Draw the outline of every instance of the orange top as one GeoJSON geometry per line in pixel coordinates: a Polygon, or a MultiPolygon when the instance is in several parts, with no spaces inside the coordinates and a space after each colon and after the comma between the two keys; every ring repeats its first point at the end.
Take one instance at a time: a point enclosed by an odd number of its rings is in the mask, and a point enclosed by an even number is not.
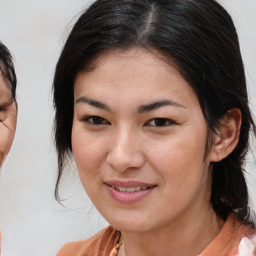
{"type": "MultiPolygon", "coordinates": [[[[117,255],[118,248],[114,248],[118,246],[118,241],[121,234],[110,226],[107,227],[94,236],[86,240],[76,242],[72,242],[67,244],[58,252],[57,256],[113,256],[117,255]]],[[[230,215],[224,225],[220,232],[212,242],[208,246],[199,256],[235,256],[238,252],[238,246],[240,242],[243,237],[248,237],[252,236],[255,231],[249,227],[244,225],[237,221],[233,215],[230,215]]]]}
{"type": "MultiPolygon", "coordinates": [[[[102,230],[98,233],[92,237],[86,240],[76,242],[72,242],[67,244],[58,252],[57,256],[110,256],[111,251],[115,248],[118,243],[118,240],[120,236],[120,233],[112,228],[113,227],[109,226],[108,227],[102,230]]],[[[118,253],[116,249],[116,253],[113,256],[118,253]]]]}

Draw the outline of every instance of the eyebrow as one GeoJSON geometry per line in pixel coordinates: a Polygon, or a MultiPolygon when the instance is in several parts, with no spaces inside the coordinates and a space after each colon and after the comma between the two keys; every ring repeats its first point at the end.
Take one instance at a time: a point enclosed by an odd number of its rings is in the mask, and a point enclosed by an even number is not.
{"type": "MultiPolygon", "coordinates": [[[[172,100],[163,99],[163,100],[156,101],[148,104],[139,106],[137,109],[137,111],[139,114],[155,110],[162,107],[167,106],[172,106],[180,108],[185,108],[184,106],[179,103],[172,100]]],[[[80,97],[76,100],[76,103],[84,103],[88,104],[97,108],[103,109],[108,111],[111,112],[111,108],[105,104],[99,101],[92,99],[90,99],[84,96],[80,97]]]]}
{"type": "Polygon", "coordinates": [[[76,103],[86,103],[97,108],[103,109],[109,111],[111,111],[111,109],[105,104],[96,100],[90,99],[84,96],[80,97],[76,100],[76,103]]]}
{"type": "Polygon", "coordinates": [[[179,103],[172,100],[159,100],[161,101],[156,101],[149,104],[143,105],[138,107],[137,112],[140,113],[144,113],[150,111],[155,110],[164,106],[172,106],[180,108],[185,108],[184,106],[179,103]]]}

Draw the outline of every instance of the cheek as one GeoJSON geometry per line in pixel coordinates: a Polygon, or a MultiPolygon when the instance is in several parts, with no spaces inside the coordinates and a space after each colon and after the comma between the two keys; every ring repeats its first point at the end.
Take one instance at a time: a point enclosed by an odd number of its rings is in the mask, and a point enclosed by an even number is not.
{"type": "Polygon", "coordinates": [[[207,166],[204,161],[205,148],[206,140],[206,136],[202,136],[198,138],[195,134],[189,133],[183,134],[181,136],[177,135],[169,138],[169,139],[150,147],[150,160],[152,165],[154,165],[154,169],[158,170],[159,173],[165,181],[170,183],[174,186],[178,188],[184,186],[188,186],[201,180],[202,176],[207,168],[207,166]]]}
{"type": "Polygon", "coordinates": [[[203,157],[204,155],[204,144],[203,142],[199,148],[197,142],[192,140],[189,143],[183,140],[170,140],[168,144],[157,147],[154,155],[152,151],[151,157],[154,167],[160,177],[160,184],[159,188],[162,194],[168,209],[173,210],[173,206],[176,210],[180,209],[184,209],[193,203],[200,197],[204,198],[209,196],[208,192],[210,188],[211,182],[209,182],[209,163],[204,161],[203,157]]]}
{"type": "Polygon", "coordinates": [[[82,180],[84,176],[88,177],[93,176],[99,172],[100,168],[99,167],[101,164],[104,157],[103,146],[101,145],[104,145],[101,139],[90,136],[90,134],[85,134],[81,129],[74,127],[73,126],[72,135],[72,148],[73,154],[78,170],[78,171],[81,178],[82,180]]]}
{"type": "Polygon", "coordinates": [[[104,152],[103,145],[107,145],[100,138],[96,138],[88,134],[84,133],[83,129],[77,129],[73,126],[72,135],[72,150],[74,158],[77,168],[80,179],[84,189],[93,202],[97,205],[98,195],[101,191],[102,187],[102,166],[104,162],[104,152]]]}
{"type": "Polygon", "coordinates": [[[8,128],[1,122],[0,125],[0,164],[2,164],[2,162],[5,157],[8,153],[12,144],[14,137],[14,131],[13,131],[8,128]]]}
{"type": "Polygon", "coordinates": [[[8,153],[11,147],[12,143],[13,142],[16,128],[17,115],[17,111],[16,104],[12,103],[8,108],[6,111],[2,112],[0,110],[0,155],[1,153],[0,160],[0,164],[1,166],[2,162],[8,153]]]}

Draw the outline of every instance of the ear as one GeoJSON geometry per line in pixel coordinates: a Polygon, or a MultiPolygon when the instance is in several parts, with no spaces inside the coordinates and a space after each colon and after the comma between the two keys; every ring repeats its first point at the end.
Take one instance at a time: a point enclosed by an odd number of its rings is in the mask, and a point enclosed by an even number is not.
{"type": "Polygon", "coordinates": [[[225,158],[230,154],[231,154],[237,145],[239,140],[241,124],[242,118],[240,109],[236,108],[235,108],[228,110],[226,114],[222,117],[220,124],[221,124],[218,131],[218,134],[214,135],[214,142],[211,151],[210,161],[213,162],[218,162],[225,158]]]}

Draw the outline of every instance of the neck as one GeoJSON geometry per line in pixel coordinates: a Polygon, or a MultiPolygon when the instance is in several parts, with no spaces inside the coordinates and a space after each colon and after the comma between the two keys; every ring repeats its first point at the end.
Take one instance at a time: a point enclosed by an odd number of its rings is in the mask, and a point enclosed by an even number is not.
{"type": "Polygon", "coordinates": [[[122,240],[124,241],[124,245],[120,249],[118,256],[130,256],[134,255],[147,256],[151,255],[158,256],[168,255],[191,256],[200,254],[215,237],[219,232],[224,223],[218,218],[211,207],[209,205],[209,209],[199,213],[199,215],[179,217],[179,221],[175,221],[175,224],[160,230],[150,230],[150,232],[132,233],[134,232],[122,232],[122,240]]]}

